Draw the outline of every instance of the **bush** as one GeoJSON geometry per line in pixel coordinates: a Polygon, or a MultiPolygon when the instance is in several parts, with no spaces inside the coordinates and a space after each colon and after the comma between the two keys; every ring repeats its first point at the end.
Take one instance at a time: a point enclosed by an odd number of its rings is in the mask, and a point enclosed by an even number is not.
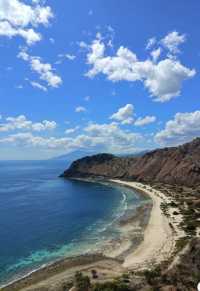
{"type": "Polygon", "coordinates": [[[125,284],[117,282],[107,282],[105,283],[101,283],[103,284],[97,283],[93,286],[92,291],[130,291],[129,286],[128,288],[125,284]]]}
{"type": "Polygon", "coordinates": [[[67,291],[71,288],[73,287],[73,283],[71,282],[65,282],[67,283],[63,283],[62,288],[63,291],[67,291]]]}
{"type": "Polygon", "coordinates": [[[91,286],[90,282],[90,278],[87,276],[83,276],[83,275],[81,272],[77,272],[75,275],[75,280],[74,284],[77,290],[78,291],[89,291],[91,286]]]}
{"type": "Polygon", "coordinates": [[[179,215],[179,214],[176,210],[175,212],[174,210],[173,215],[179,215]]]}
{"type": "Polygon", "coordinates": [[[177,207],[177,204],[173,201],[172,201],[168,204],[172,207],[177,207]]]}
{"type": "Polygon", "coordinates": [[[93,269],[94,270],[91,270],[92,277],[93,279],[97,279],[98,277],[97,271],[93,269]]]}
{"type": "Polygon", "coordinates": [[[146,270],[144,273],[145,276],[148,283],[151,284],[153,283],[155,279],[161,276],[161,270],[159,266],[151,270],[146,270]]]}
{"type": "Polygon", "coordinates": [[[188,242],[188,237],[181,237],[183,238],[179,238],[176,242],[176,247],[177,251],[179,251],[183,249],[186,245],[188,242]]]}

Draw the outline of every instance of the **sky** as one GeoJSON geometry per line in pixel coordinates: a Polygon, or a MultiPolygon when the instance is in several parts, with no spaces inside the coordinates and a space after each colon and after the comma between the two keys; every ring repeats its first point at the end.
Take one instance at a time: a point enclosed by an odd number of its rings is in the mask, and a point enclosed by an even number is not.
{"type": "Polygon", "coordinates": [[[115,154],[128,154],[150,149],[168,146],[174,146],[187,142],[200,135],[200,101],[199,96],[200,72],[200,45],[199,38],[200,16],[200,2],[196,0],[147,0],[71,0],[65,1],[21,0],[0,0],[0,148],[0,160],[9,160],[46,159],[79,150],[95,152],[109,152],[115,154]]]}

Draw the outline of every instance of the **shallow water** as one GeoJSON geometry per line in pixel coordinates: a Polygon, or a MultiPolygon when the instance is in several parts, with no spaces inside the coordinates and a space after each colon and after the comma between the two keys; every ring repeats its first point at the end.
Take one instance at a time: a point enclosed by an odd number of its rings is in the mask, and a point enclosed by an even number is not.
{"type": "Polygon", "coordinates": [[[116,226],[118,218],[126,212],[133,210],[144,202],[144,198],[131,190],[117,185],[93,183],[60,179],[58,176],[68,165],[62,161],[10,161],[8,162],[0,162],[0,256],[0,282],[1,284],[27,273],[47,263],[63,257],[85,253],[97,250],[101,245],[105,241],[113,238],[117,239],[119,235],[119,230],[116,226]]]}

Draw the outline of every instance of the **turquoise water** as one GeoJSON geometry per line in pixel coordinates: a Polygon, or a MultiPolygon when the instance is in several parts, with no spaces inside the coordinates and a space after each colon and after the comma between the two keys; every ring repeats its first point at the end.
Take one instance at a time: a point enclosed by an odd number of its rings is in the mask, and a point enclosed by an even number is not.
{"type": "Polygon", "coordinates": [[[128,211],[132,211],[143,202],[143,198],[129,189],[115,185],[84,182],[61,179],[57,177],[68,165],[61,161],[26,161],[10,162],[0,162],[0,265],[0,284],[3,284],[57,259],[69,256],[91,252],[98,250],[105,241],[119,236],[119,231],[117,227],[118,218],[128,211]]]}

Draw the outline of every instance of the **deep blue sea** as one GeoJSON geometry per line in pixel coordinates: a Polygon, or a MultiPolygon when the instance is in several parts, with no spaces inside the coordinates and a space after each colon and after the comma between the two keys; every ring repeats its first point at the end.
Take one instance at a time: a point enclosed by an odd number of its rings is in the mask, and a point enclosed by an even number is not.
{"type": "Polygon", "coordinates": [[[77,181],[67,180],[58,177],[68,166],[64,161],[2,161],[0,164],[0,285],[8,281],[21,276],[45,264],[60,258],[90,252],[98,249],[103,242],[118,236],[118,231],[113,225],[122,214],[128,209],[132,211],[142,203],[143,198],[139,195],[131,190],[117,185],[93,183],[77,181]]]}

